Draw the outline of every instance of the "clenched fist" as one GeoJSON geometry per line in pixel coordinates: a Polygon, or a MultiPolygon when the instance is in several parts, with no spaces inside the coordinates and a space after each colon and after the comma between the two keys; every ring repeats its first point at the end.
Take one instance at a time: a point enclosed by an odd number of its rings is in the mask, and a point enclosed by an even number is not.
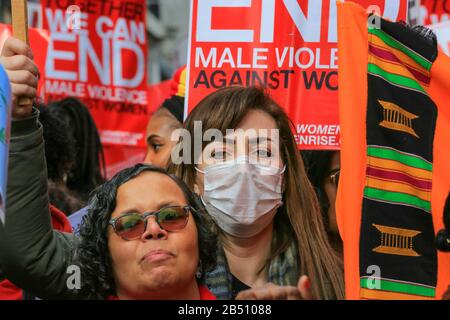
{"type": "Polygon", "coordinates": [[[32,104],[22,105],[18,105],[18,102],[21,97],[26,97],[33,101],[37,94],[37,90],[39,75],[39,71],[33,60],[33,54],[29,46],[25,43],[15,38],[8,38],[5,43],[0,58],[0,62],[6,71],[11,83],[12,99],[12,115],[13,119],[19,119],[28,117],[32,111],[32,104]]]}

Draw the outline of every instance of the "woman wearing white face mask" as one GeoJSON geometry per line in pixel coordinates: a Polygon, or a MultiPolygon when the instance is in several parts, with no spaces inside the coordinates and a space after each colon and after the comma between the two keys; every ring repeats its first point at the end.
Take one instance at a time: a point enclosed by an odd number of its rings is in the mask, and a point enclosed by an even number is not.
{"type": "MultiPolygon", "coordinates": [[[[228,149],[233,148],[235,144],[212,143],[208,147],[215,147],[214,153],[220,152],[227,156],[224,160],[222,155],[217,159],[211,159],[211,154],[204,154],[204,158],[213,163],[196,165],[196,171],[203,175],[203,179],[199,178],[199,185],[202,185],[201,198],[219,228],[227,234],[237,238],[251,238],[257,235],[271,224],[278,208],[282,205],[282,179],[285,168],[274,167],[254,161],[246,155],[235,155],[234,150],[226,151],[228,149]]],[[[252,148],[258,149],[262,147],[257,145],[252,148]]]]}
{"type": "Polygon", "coordinates": [[[344,298],[342,264],[329,245],[322,221],[319,206],[313,189],[307,178],[302,161],[298,154],[289,119],[279,106],[259,88],[230,87],[217,91],[201,101],[191,113],[185,124],[192,138],[191,150],[195,150],[195,142],[198,124],[194,127],[195,121],[201,121],[201,135],[211,129],[218,129],[225,138],[203,143],[201,158],[192,153],[190,162],[172,168],[179,176],[200,195],[209,213],[218,227],[219,246],[217,252],[217,265],[214,271],[207,275],[207,286],[220,299],[232,299],[243,290],[264,286],[264,290],[242,296],[246,298],[302,298],[302,294],[289,293],[307,291],[306,295],[322,299],[344,298]],[[229,129],[242,129],[241,133],[230,132],[229,129]],[[309,276],[303,278],[298,285],[299,278],[303,275],[309,276]],[[247,133],[242,139],[242,131],[247,133]],[[266,296],[260,292],[270,292],[266,296]]]}

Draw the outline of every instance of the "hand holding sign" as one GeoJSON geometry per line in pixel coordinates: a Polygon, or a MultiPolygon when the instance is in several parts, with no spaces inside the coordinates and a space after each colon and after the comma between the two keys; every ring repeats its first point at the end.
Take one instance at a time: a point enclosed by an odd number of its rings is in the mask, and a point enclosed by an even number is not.
{"type": "MultiPolygon", "coordinates": [[[[11,0],[12,17],[12,21],[14,37],[15,37],[29,45],[28,31],[27,0],[11,0]]],[[[19,98],[18,105],[23,106],[31,105],[33,100],[25,96],[19,98]]]]}
{"type": "Polygon", "coordinates": [[[32,101],[37,94],[37,90],[39,70],[33,60],[33,55],[29,46],[24,42],[14,38],[10,38],[6,40],[0,56],[0,64],[2,64],[5,69],[10,81],[12,94],[12,118],[25,118],[31,114],[32,106],[32,101]],[[25,97],[29,99],[29,103],[25,104],[20,104],[19,101],[21,97],[25,97]]]}

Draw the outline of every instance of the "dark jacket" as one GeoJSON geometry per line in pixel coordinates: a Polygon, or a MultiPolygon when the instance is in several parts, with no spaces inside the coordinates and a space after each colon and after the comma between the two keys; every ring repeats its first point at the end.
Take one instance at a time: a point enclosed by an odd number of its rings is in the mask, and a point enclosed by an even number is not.
{"type": "Polygon", "coordinates": [[[52,229],[47,191],[47,179],[42,125],[38,122],[38,112],[34,109],[32,117],[19,121],[13,121],[11,128],[10,153],[8,173],[6,216],[5,225],[0,225],[0,278],[5,277],[19,287],[43,299],[62,299],[77,298],[78,290],[70,290],[66,284],[71,274],[66,272],[67,268],[73,264],[77,264],[73,260],[73,255],[76,238],[72,234],[55,231],[52,229]]]}
{"type": "MultiPolygon", "coordinates": [[[[34,299],[34,297],[29,294],[21,289],[13,285],[9,280],[5,279],[6,280],[0,281],[0,300],[23,300],[34,299]]],[[[55,207],[50,205],[50,213],[52,224],[53,229],[56,230],[63,231],[68,233],[72,233],[72,228],[69,220],[64,213],[55,207]]]]}

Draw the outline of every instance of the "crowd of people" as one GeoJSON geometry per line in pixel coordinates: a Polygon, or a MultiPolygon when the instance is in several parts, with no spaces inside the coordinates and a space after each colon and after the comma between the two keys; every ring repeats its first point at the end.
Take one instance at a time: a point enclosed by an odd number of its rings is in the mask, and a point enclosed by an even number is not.
{"type": "MultiPolygon", "coordinates": [[[[0,298],[80,299],[344,299],[343,247],[336,220],[335,202],[340,172],[339,151],[298,151],[290,121],[283,109],[260,87],[229,87],[221,89],[204,98],[183,121],[184,95],[178,92],[164,102],[148,122],[146,137],[148,149],[144,162],[121,171],[108,181],[104,180],[105,163],[98,132],[87,108],[75,98],[69,98],[44,106],[18,104],[19,97],[36,98],[39,71],[33,60],[29,45],[11,37],[5,43],[0,60],[10,79],[13,98],[13,116],[10,145],[7,223],[0,227],[0,278],[6,279],[0,284],[0,298]],[[80,285],[69,286],[73,265],[80,270],[80,285]],[[202,139],[201,151],[193,139],[207,136],[212,130],[224,139],[202,139]],[[258,132],[242,140],[239,132],[258,132]],[[174,161],[174,155],[180,155],[183,161],[174,161]]],[[[441,236],[442,248],[449,247],[449,222],[447,217],[447,229],[441,236]]],[[[177,86],[183,87],[185,79],[181,76],[177,86]]]]}

